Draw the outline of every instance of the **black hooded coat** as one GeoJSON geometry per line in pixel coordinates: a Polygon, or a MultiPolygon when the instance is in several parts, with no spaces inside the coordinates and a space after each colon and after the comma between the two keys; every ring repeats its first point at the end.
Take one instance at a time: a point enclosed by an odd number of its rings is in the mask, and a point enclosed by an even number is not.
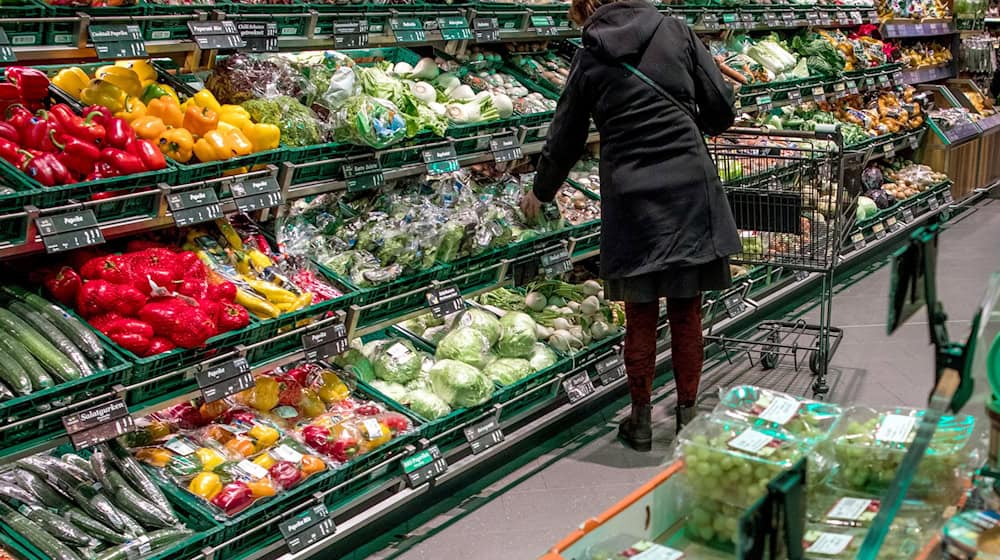
{"type": "Polygon", "coordinates": [[[719,134],[734,123],[733,95],[707,49],[681,20],[664,16],[645,0],[624,0],[600,6],[583,27],[583,48],[577,51],[538,165],[533,191],[540,200],[550,202],[585,148],[591,116],[599,129],[602,225],[601,250],[601,277],[616,279],[704,263],[740,252],[742,244],[715,166],[708,153],[702,134],[719,134]],[[686,113],[620,64],[631,63],[688,108],[686,113]]]}

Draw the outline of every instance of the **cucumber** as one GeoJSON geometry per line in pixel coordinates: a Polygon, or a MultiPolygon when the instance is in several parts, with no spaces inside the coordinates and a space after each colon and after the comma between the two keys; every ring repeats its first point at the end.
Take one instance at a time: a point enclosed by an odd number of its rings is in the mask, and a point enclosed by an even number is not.
{"type": "Polygon", "coordinates": [[[91,536],[112,544],[121,544],[127,542],[128,538],[124,535],[110,528],[86,514],[84,511],[78,508],[72,508],[64,514],[74,525],[87,533],[91,536]]]}
{"type": "Polygon", "coordinates": [[[54,375],[64,382],[80,378],[80,372],[74,364],[44,337],[22,320],[6,309],[0,307],[0,329],[19,341],[54,375]]]}
{"type": "Polygon", "coordinates": [[[94,474],[97,481],[105,487],[110,487],[110,483],[108,477],[108,473],[112,471],[114,467],[108,456],[109,452],[103,449],[100,445],[92,450],[90,458],[91,470],[94,474]]]}
{"type": "Polygon", "coordinates": [[[52,465],[79,481],[84,482],[87,484],[92,484],[94,480],[93,475],[89,470],[89,462],[85,462],[88,468],[84,468],[74,462],[69,462],[59,458],[53,457],[52,465]]]}
{"type": "Polygon", "coordinates": [[[111,471],[107,473],[111,485],[109,491],[113,490],[115,502],[120,508],[133,517],[143,525],[149,527],[167,528],[176,524],[176,519],[164,511],[132,489],[120,474],[116,471],[111,471]]]}
{"type": "Polygon", "coordinates": [[[96,546],[99,542],[64,518],[42,507],[25,505],[20,507],[18,511],[47,531],[53,536],[65,544],[80,547],[96,546]]]}
{"type": "Polygon", "coordinates": [[[150,555],[155,551],[160,550],[191,535],[191,531],[178,529],[163,529],[151,532],[146,535],[128,543],[109,549],[98,556],[93,560],[128,560],[132,558],[142,558],[150,555]]]}
{"type": "Polygon", "coordinates": [[[9,354],[19,363],[31,379],[33,386],[37,391],[54,386],[54,381],[41,364],[34,358],[23,344],[12,338],[0,336],[0,350],[9,354]]]}
{"type": "Polygon", "coordinates": [[[13,477],[19,486],[33,495],[45,506],[58,512],[62,512],[67,510],[72,507],[71,503],[63,493],[50,484],[42,477],[26,469],[18,468],[13,471],[13,477]]]}
{"type": "Polygon", "coordinates": [[[117,440],[113,440],[104,444],[102,448],[110,459],[121,473],[135,488],[140,494],[144,496],[161,510],[172,518],[175,525],[178,521],[171,505],[157,484],[152,480],[144,469],[117,440]]]}
{"type": "Polygon", "coordinates": [[[0,379],[18,395],[24,395],[32,393],[32,383],[30,378],[27,373],[14,358],[5,352],[0,351],[0,379]]]}
{"type": "Polygon", "coordinates": [[[78,348],[52,323],[39,313],[25,304],[18,302],[13,302],[7,307],[10,311],[34,328],[76,365],[83,376],[88,376],[94,373],[82,351],[78,348]]]}
{"type": "Polygon", "coordinates": [[[36,455],[19,460],[16,464],[45,478],[68,496],[87,513],[100,521],[108,524],[114,529],[120,531],[125,529],[125,523],[121,516],[121,512],[114,506],[108,498],[93,487],[93,481],[76,478],[65,469],[63,463],[52,457],[43,455],[36,455]]]}
{"type": "Polygon", "coordinates": [[[105,357],[104,350],[97,336],[82,322],[59,307],[39,296],[19,288],[6,286],[0,288],[0,293],[10,298],[19,300],[33,308],[44,316],[55,325],[87,355],[99,369],[104,369],[104,363],[105,357]]]}
{"type": "Polygon", "coordinates": [[[15,395],[13,393],[4,383],[0,382],[0,402],[8,400],[15,398],[15,395]]]}
{"type": "Polygon", "coordinates": [[[26,505],[42,505],[38,498],[28,491],[15,484],[5,480],[0,483],[0,498],[11,506],[16,508],[23,504],[26,505]]]}
{"type": "Polygon", "coordinates": [[[37,524],[21,514],[15,511],[5,504],[0,503],[0,515],[5,523],[35,546],[51,560],[81,560],[79,556],[71,549],[60,542],[37,524]]]}
{"type": "Polygon", "coordinates": [[[60,457],[63,462],[64,463],[80,471],[83,475],[92,480],[96,480],[95,474],[89,461],[81,456],[74,453],[66,453],[60,457]]]}
{"type": "Polygon", "coordinates": [[[124,531],[125,535],[130,539],[138,537],[146,533],[146,529],[136,520],[124,512],[119,511],[119,514],[123,522],[125,528],[124,531]]]}

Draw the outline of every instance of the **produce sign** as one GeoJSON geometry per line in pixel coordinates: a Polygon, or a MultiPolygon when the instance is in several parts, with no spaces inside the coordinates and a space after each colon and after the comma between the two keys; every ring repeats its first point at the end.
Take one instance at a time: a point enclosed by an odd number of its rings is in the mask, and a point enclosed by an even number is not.
{"type": "Polygon", "coordinates": [[[598,379],[603,386],[607,386],[621,378],[625,377],[626,373],[625,366],[622,355],[616,352],[614,355],[603,359],[598,362],[595,367],[598,379]]]}
{"type": "Polygon", "coordinates": [[[427,167],[427,171],[428,175],[434,176],[457,171],[460,167],[454,145],[450,144],[446,146],[435,148],[423,151],[423,159],[427,167]]]}
{"type": "Polygon", "coordinates": [[[174,194],[168,195],[167,202],[177,227],[183,227],[215,220],[223,217],[223,211],[213,188],[205,188],[174,194]]]}
{"type": "Polygon", "coordinates": [[[246,50],[250,52],[278,52],[278,28],[277,23],[269,22],[254,22],[242,21],[235,24],[241,37],[246,44],[246,50]]]}
{"type": "Polygon", "coordinates": [[[512,133],[507,135],[497,136],[490,140],[490,149],[497,163],[520,160],[523,155],[522,150],[517,140],[512,133]]]}
{"type": "Polygon", "coordinates": [[[359,163],[344,164],[342,168],[346,184],[347,192],[350,193],[380,188],[384,183],[384,177],[381,165],[377,158],[373,160],[359,163]]]}
{"type": "Polygon", "coordinates": [[[130,24],[108,24],[106,25],[91,25],[87,27],[89,35],[99,59],[106,60],[128,58],[144,58],[148,56],[145,45],[142,31],[138,25],[130,24]]]}
{"type": "Polygon", "coordinates": [[[438,27],[442,36],[442,39],[446,41],[457,40],[468,40],[473,38],[472,32],[468,25],[468,21],[463,17],[456,17],[441,17],[437,18],[438,27]]]}
{"type": "Polygon", "coordinates": [[[16,55],[10,45],[9,39],[3,29],[0,29],[0,63],[16,61],[16,55]]]}
{"type": "Polygon", "coordinates": [[[39,217],[35,223],[47,253],[52,254],[105,243],[104,237],[93,211],[88,209],[80,211],[71,212],[54,216],[39,217]]]}
{"type": "Polygon", "coordinates": [[[540,262],[543,274],[548,277],[554,277],[570,271],[573,267],[571,259],[566,246],[560,246],[552,251],[544,254],[540,258],[540,262]]]}
{"type": "Polygon", "coordinates": [[[391,18],[390,25],[393,31],[394,36],[397,42],[401,43],[422,42],[426,41],[426,34],[423,23],[419,18],[391,18]]]}
{"type": "Polygon", "coordinates": [[[235,200],[236,205],[241,212],[247,213],[266,208],[277,206],[282,203],[282,196],[276,179],[272,175],[265,178],[238,182],[231,185],[230,189],[235,200]]]}
{"type": "Polygon", "coordinates": [[[310,361],[317,360],[325,360],[341,354],[347,350],[348,344],[346,328],[343,324],[337,323],[312,333],[304,334],[301,339],[305,354],[305,359],[310,361]]]}
{"type": "Polygon", "coordinates": [[[206,403],[214,402],[254,386],[254,378],[246,358],[237,358],[220,366],[196,372],[195,377],[206,403]]]}
{"type": "Polygon", "coordinates": [[[504,441],[505,437],[495,416],[474,426],[463,429],[466,440],[470,443],[470,447],[473,454],[478,454],[504,441]]]}
{"type": "Polygon", "coordinates": [[[559,31],[552,16],[530,16],[530,24],[537,34],[545,36],[557,35],[559,31]]]}
{"type": "Polygon", "coordinates": [[[570,403],[575,404],[594,393],[596,389],[587,371],[582,371],[563,381],[562,384],[567,394],[570,403]]]}
{"type": "Polygon", "coordinates": [[[475,42],[480,43],[498,42],[501,41],[499,25],[497,18],[475,18],[473,23],[475,42]]]}
{"type": "Polygon", "coordinates": [[[353,22],[335,22],[332,29],[334,40],[334,44],[337,49],[345,49],[364,48],[368,46],[369,40],[369,26],[367,20],[362,20],[353,22]]]}
{"type": "Polygon", "coordinates": [[[279,523],[279,529],[291,553],[294,554],[335,533],[336,529],[334,521],[329,515],[327,508],[320,504],[288,521],[279,523]]]}
{"type": "Polygon", "coordinates": [[[441,454],[437,446],[433,446],[429,448],[418,452],[401,460],[402,467],[408,483],[411,488],[415,488],[434,479],[447,472],[448,465],[446,459],[441,454]]]}
{"type": "Polygon", "coordinates": [[[745,310],[745,304],[740,294],[730,294],[723,299],[723,303],[725,307],[727,315],[732,318],[745,310]]]}
{"type": "Polygon", "coordinates": [[[236,49],[245,47],[246,43],[234,22],[227,20],[221,21],[192,21],[186,22],[189,30],[198,47],[203,50],[226,49],[236,49]]]}
{"type": "Polygon", "coordinates": [[[447,285],[430,289],[425,295],[427,302],[431,309],[432,315],[437,318],[443,318],[466,308],[465,302],[459,289],[451,283],[447,285]]]}
{"type": "Polygon", "coordinates": [[[134,431],[135,427],[133,418],[129,413],[125,403],[120,397],[76,413],[68,415],[62,418],[62,422],[75,449],[80,450],[113,439],[130,432],[134,431]]]}

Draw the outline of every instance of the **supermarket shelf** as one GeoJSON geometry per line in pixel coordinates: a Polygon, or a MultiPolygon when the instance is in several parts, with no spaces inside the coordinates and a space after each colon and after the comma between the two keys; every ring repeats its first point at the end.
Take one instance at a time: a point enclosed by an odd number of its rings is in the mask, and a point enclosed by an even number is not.
{"type": "Polygon", "coordinates": [[[946,181],[932,187],[920,194],[898,203],[888,209],[880,211],[877,215],[855,225],[842,250],[842,254],[847,255],[865,248],[869,244],[879,241],[894,232],[903,229],[919,217],[929,213],[937,212],[942,208],[950,206],[954,201],[951,191],[951,181],[946,181]]]}
{"type": "MultiPolygon", "coordinates": [[[[14,46],[13,50],[17,61],[22,62],[47,61],[65,59],[96,59],[96,53],[92,46],[64,45],[49,45],[47,46],[14,46]]],[[[197,47],[193,41],[187,40],[166,40],[162,41],[149,41],[145,42],[147,51],[150,56],[158,56],[182,53],[190,53],[196,51],[197,47]]]]}
{"type": "Polygon", "coordinates": [[[879,67],[850,73],[841,78],[831,79],[813,79],[798,83],[778,82],[757,86],[741,88],[737,101],[737,108],[748,113],[771,110],[771,108],[798,104],[804,100],[823,101],[832,101],[854,94],[881,89],[902,83],[901,64],[887,64],[879,67]]]}
{"type": "Polygon", "coordinates": [[[893,20],[884,23],[882,29],[883,36],[888,39],[908,38],[931,37],[954,34],[958,32],[955,24],[953,20],[926,20],[922,21],[906,20],[893,20]]]}
{"type": "Polygon", "coordinates": [[[683,20],[694,28],[695,32],[708,33],[716,33],[724,30],[745,31],[765,31],[777,29],[789,29],[805,27],[847,27],[861,25],[867,23],[877,24],[879,20],[875,11],[870,9],[854,7],[800,7],[784,6],[767,8],[702,7],[664,6],[660,8],[661,13],[683,20]]]}
{"type": "Polygon", "coordinates": [[[902,71],[902,84],[911,85],[948,79],[952,78],[956,76],[956,71],[954,63],[950,62],[949,63],[914,69],[909,69],[902,71]]]}

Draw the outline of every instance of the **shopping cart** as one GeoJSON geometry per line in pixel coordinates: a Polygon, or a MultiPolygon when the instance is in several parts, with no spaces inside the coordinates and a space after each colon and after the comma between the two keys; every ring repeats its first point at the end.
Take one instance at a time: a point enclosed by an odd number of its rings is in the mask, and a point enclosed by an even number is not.
{"type": "Polygon", "coordinates": [[[826,378],[829,363],[842,339],[842,330],[831,326],[834,269],[838,261],[840,248],[849,231],[863,167],[868,153],[845,151],[839,128],[821,126],[811,132],[733,129],[709,143],[709,149],[726,184],[726,193],[743,240],[742,252],[732,257],[733,263],[778,266],[800,275],[821,274],[818,323],[769,321],[761,323],[747,335],[734,337],[714,335],[710,326],[706,344],[715,344],[732,364],[734,357],[745,355],[753,365],[755,354],[762,368],[771,370],[787,359],[796,371],[807,362],[815,378],[812,388],[815,396],[820,399],[828,390],[826,378]]]}

